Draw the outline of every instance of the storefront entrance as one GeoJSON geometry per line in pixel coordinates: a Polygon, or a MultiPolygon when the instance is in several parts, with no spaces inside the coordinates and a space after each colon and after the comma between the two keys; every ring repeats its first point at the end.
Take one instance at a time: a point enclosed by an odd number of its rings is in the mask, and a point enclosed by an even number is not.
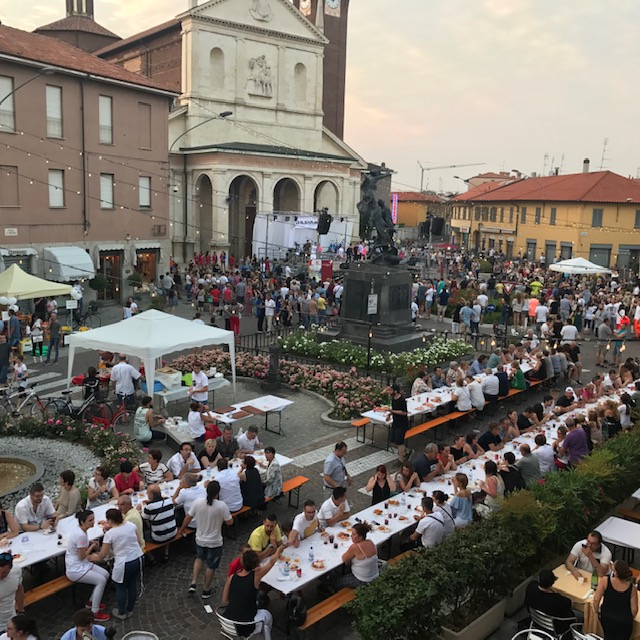
{"type": "Polygon", "coordinates": [[[136,250],[136,262],[135,271],[141,276],[142,280],[143,286],[148,285],[153,282],[157,282],[158,276],[157,270],[158,258],[158,250],[145,249],[145,250],[136,250]]]}
{"type": "Polygon", "coordinates": [[[100,258],[99,274],[102,274],[106,280],[106,286],[104,290],[96,292],[98,299],[120,302],[120,293],[122,289],[122,283],[121,279],[123,255],[123,251],[100,251],[100,258]]]}

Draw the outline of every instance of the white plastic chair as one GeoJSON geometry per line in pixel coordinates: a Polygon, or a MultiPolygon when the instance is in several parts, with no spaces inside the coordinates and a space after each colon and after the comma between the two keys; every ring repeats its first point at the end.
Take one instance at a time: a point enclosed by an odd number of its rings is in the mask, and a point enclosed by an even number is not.
{"type": "Polygon", "coordinates": [[[546,632],[555,640],[559,640],[564,637],[565,633],[557,633],[555,629],[555,622],[569,622],[574,623],[578,620],[574,617],[566,618],[554,617],[534,609],[530,609],[531,623],[530,630],[542,630],[546,632]]]}
{"type": "Polygon", "coordinates": [[[121,640],[159,640],[158,636],[150,632],[142,631],[131,631],[126,634],[121,640]]]}
{"type": "Polygon", "coordinates": [[[572,640],[603,640],[599,635],[588,633],[587,634],[583,633],[583,623],[577,623],[570,626],[572,636],[572,640]]]}
{"type": "Polygon", "coordinates": [[[555,640],[555,637],[544,631],[527,629],[517,633],[517,634],[513,636],[511,640],[555,640]]]}
{"type": "Polygon", "coordinates": [[[256,636],[262,633],[263,625],[263,621],[251,622],[237,622],[224,617],[221,612],[226,608],[224,607],[219,607],[215,612],[220,623],[222,636],[230,640],[240,639],[247,640],[256,636]],[[241,635],[238,631],[238,627],[245,627],[254,625],[254,630],[248,635],[241,635]]]}

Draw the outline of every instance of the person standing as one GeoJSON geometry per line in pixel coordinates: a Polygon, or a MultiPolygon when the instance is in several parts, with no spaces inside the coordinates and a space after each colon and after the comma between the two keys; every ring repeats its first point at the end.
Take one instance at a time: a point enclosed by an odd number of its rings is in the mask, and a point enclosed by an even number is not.
{"type": "Polygon", "coordinates": [[[265,481],[264,492],[265,498],[278,498],[282,493],[282,484],[283,484],[281,468],[276,456],[276,452],[274,448],[270,446],[267,446],[264,451],[267,462],[267,468],[265,474],[265,481]]]}
{"type": "Polygon", "coordinates": [[[397,446],[397,454],[399,463],[401,464],[414,453],[412,449],[407,450],[405,446],[405,434],[409,427],[407,403],[399,384],[394,384],[387,390],[392,395],[390,415],[392,419],[391,436],[391,442],[397,446]]]}
{"type": "Polygon", "coordinates": [[[11,349],[6,339],[6,336],[0,334],[0,385],[6,385],[8,380],[8,374],[10,363],[10,355],[11,349]]]}
{"type": "MultiPolygon", "coordinates": [[[[128,406],[132,406],[135,402],[135,388],[134,381],[139,380],[141,376],[140,372],[127,362],[125,354],[119,354],[119,363],[111,369],[110,383],[115,387],[115,392],[119,402],[123,402],[128,406]]],[[[150,389],[150,394],[154,391],[150,389]]]]}
{"type": "Polygon", "coordinates": [[[55,349],[55,353],[54,364],[58,362],[59,356],[59,350],[61,331],[61,326],[57,319],[57,313],[51,313],[49,324],[49,343],[46,364],[50,363],[51,355],[55,349]]]}
{"type": "Polygon", "coordinates": [[[600,613],[600,620],[603,628],[605,640],[630,640],[633,630],[633,623],[638,611],[638,594],[635,585],[629,581],[632,577],[631,570],[625,562],[618,560],[613,565],[613,570],[609,577],[600,577],[593,601],[593,607],[596,613],[600,613]]]}
{"type": "Polygon", "coordinates": [[[207,375],[202,370],[200,362],[195,362],[193,365],[192,378],[192,384],[188,391],[188,393],[193,401],[200,403],[206,408],[208,404],[208,396],[209,388],[207,375]]]}
{"type": "Polygon", "coordinates": [[[344,457],[347,451],[347,444],[339,441],[336,445],[333,453],[329,454],[324,463],[323,470],[323,485],[326,492],[331,492],[338,487],[345,487],[351,484],[352,480],[346,468],[344,457]]]}
{"type": "Polygon", "coordinates": [[[9,317],[7,335],[8,341],[11,348],[17,351],[22,335],[22,330],[20,321],[13,309],[9,309],[9,317]]]}
{"type": "Polygon", "coordinates": [[[9,621],[18,613],[24,613],[24,589],[22,583],[22,569],[18,566],[14,566],[12,553],[9,550],[5,549],[0,552],[0,632],[4,632],[7,628],[9,621]]]}
{"type": "Polygon", "coordinates": [[[215,480],[208,483],[206,490],[207,494],[206,498],[196,500],[191,507],[184,520],[179,531],[182,536],[186,536],[186,530],[193,519],[197,518],[196,541],[196,558],[194,562],[188,594],[194,594],[197,588],[198,578],[204,566],[205,569],[205,578],[202,599],[210,599],[218,589],[211,587],[216,570],[220,563],[223,547],[222,524],[233,525],[233,519],[227,505],[219,499],[220,485],[215,480]]]}
{"type": "Polygon", "coordinates": [[[271,293],[267,293],[264,301],[266,324],[266,331],[269,332],[273,329],[275,314],[276,303],[272,298],[271,293]]]}

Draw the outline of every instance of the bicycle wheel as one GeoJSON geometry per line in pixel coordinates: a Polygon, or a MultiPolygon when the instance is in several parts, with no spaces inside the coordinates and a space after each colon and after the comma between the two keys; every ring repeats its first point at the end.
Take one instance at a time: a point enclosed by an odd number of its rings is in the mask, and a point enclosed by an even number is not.
{"type": "Polygon", "coordinates": [[[84,422],[91,422],[96,418],[106,420],[110,423],[112,422],[113,412],[111,408],[108,404],[100,402],[94,402],[87,406],[81,414],[81,420],[84,422]]]}
{"type": "Polygon", "coordinates": [[[96,314],[92,313],[88,313],[84,319],[84,325],[90,328],[90,329],[97,328],[101,327],[101,321],[100,317],[96,314]]]}
{"type": "Polygon", "coordinates": [[[0,404],[0,421],[7,424],[15,424],[15,418],[12,413],[13,411],[3,404],[0,404]]]}
{"type": "Polygon", "coordinates": [[[114,430],[121,430],[128,426],[129,419],[130,413],[128,412],[120,412],[115,415],[112,423],[114,430]]]}
{"type": "Polygon", "coordinates": [[[48,403],[42,401],[35,395],[32,399],[29,414],[30,412],[30,416],[44,421],[46,419],[49,417],[46,413],[46,408],[48,403]]]}

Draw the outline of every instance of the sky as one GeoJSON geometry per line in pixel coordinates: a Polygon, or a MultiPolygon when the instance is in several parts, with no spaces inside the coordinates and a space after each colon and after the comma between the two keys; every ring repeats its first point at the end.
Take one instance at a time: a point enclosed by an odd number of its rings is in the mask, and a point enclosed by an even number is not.
{"type": "MultiPolygon", "coordinates": [[[[350,0],[345,141],[369,162],[385,163],[395,170],[394,187],[399,190],[463,191],[465,187],[461,180],[482,172],[518,170],[528,175],[559,167],[561,173],[581,172],[583,159],[589,156],[592,170],[608,169],[627,176],[640,176],[640,130],[638,126],[640,43],[636,30],[640,20],[640,1],[626,0],[350,0]],[[431,167],[484,163],[472,166],[421,171],[418,163],[431,167]]],[[[187,8],[188,0],[95,0],[96,21],[124,38],[162,22],[187,8]]],[[[64,16],[65,0],[0,1],[0,18],[4,24],[29,30],[64,16]]]]}

